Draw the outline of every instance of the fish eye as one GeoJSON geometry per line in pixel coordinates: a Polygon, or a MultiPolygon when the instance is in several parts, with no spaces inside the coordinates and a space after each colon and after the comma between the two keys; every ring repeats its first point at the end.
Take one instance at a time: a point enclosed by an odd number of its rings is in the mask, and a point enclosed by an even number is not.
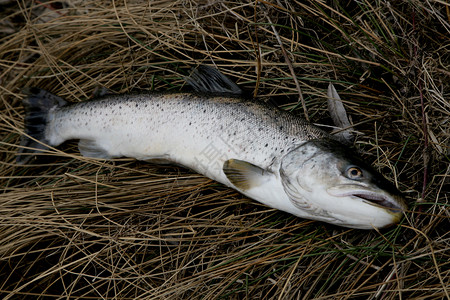
{"type": "Polygon", "coordinates": [[[353,166],[352,166],[348,168],[346,172],[346,176],[350,179],[362,179],[364,177],[363,174],[362,170],[360,168],[353,166]]]}

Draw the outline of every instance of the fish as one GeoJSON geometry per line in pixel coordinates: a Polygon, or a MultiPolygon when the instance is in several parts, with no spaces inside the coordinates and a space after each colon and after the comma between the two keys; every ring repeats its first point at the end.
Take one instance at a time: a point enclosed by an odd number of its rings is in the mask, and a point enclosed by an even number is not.
{"type": "Polygon", "coordinates": [[[25,130],[17,156],[17,163],[23,165],[28,163],[39,154],[68,140],[79,139],[78,147],[82,156],[99,159],[111,159],[121,157],[128,157],[151,162],[167,162],[183,166],[234,189],[246,196],[268,206],[302,218],[325,222],[345,227],[360,229],[376,229],[390,226],[399,222],[407,207],[404,198],[395,186],[359,157],[357,152],[340,142],[327,132],[294,114],[264,102],[250,98],[232,81],[215,68],[202,65],[195,69],[185,80],[194,90],[187,92],[158,92],[135,94],[107,94],[92,100],[72,104],[41,88],[28,88],[23,103],[25,110],[25,130]]]}

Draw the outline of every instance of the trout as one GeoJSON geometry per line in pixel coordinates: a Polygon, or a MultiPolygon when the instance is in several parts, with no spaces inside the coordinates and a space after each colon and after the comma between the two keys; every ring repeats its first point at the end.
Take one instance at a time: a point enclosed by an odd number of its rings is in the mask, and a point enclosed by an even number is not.
{"type": "Polygon", "coordinates": [[[382,228],[398,223],[406,207],[403,197],[393,185],[369,165],[362,161],[355,152],[328,133],[293,114],[261,102],[243,97],[241,89],[223,74],[211,67],[199,66],[186,81],[194,88],[194,92],[105,95],[94,100],[71,104],[57,96],[39,88],[30,88],[23,102],[26,111],[25,132],[17,158],[19,164],[27,164],[36,154],[47,151],[49,146],[57,146],[67,140],[78,139],[80,152],[83,156],[101,159],[128,157],[146,161],[169,162],[186,167],[236,190],[252,199],[302,218],[316,220],[347,227],[362,229],[382,228]]]}

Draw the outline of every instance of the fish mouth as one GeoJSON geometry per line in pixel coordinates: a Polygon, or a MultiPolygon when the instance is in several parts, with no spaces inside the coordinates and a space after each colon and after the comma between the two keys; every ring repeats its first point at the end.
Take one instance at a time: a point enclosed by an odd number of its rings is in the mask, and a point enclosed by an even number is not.
{"type": "Polygon", "coordinates": [[[344,192],[338,192],[333,188],[328,190],[328,193],[334,196],[343,197],[348,196],[368,204],[374,206],[382,208],[394,214],[400,214],[404,212],[406,208],[402,197],[395,195],[387,195],[383,193],[369,191],[358,189],[350,191],[344,192]]]}
{"type": "Polygon", "coordinates": [[[367,192],[357,191],[359,192],[350,193],[349,196],[360,199],[364,202],[368,204],[386,209],[394,213],[402,213],[404,210],[404,206],[394,199],[390,197],[380,194],[371,192],[367,192]]]}

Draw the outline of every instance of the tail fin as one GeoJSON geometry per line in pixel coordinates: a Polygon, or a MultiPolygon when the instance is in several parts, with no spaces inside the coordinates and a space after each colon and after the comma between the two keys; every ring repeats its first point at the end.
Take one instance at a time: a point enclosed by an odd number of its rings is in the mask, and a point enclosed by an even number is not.
{"type": "Polygon", "coordinates": [[[46,145],[48,142],[45,137],[45,132],[47,125],[49,112],[52,108],[64,106],[68,103],[61,98],[42,89],[36,88],[27,88],[23,90],[28,96],[23,99],[23,104],[26,112],[25,121],[25,132],[27,135],[22,136],[21,143],[21,147],[19,150],[16,160],[18,164],[25,164],[31,160],[35,154],[39,153],[47,149],[46,145]]]}

